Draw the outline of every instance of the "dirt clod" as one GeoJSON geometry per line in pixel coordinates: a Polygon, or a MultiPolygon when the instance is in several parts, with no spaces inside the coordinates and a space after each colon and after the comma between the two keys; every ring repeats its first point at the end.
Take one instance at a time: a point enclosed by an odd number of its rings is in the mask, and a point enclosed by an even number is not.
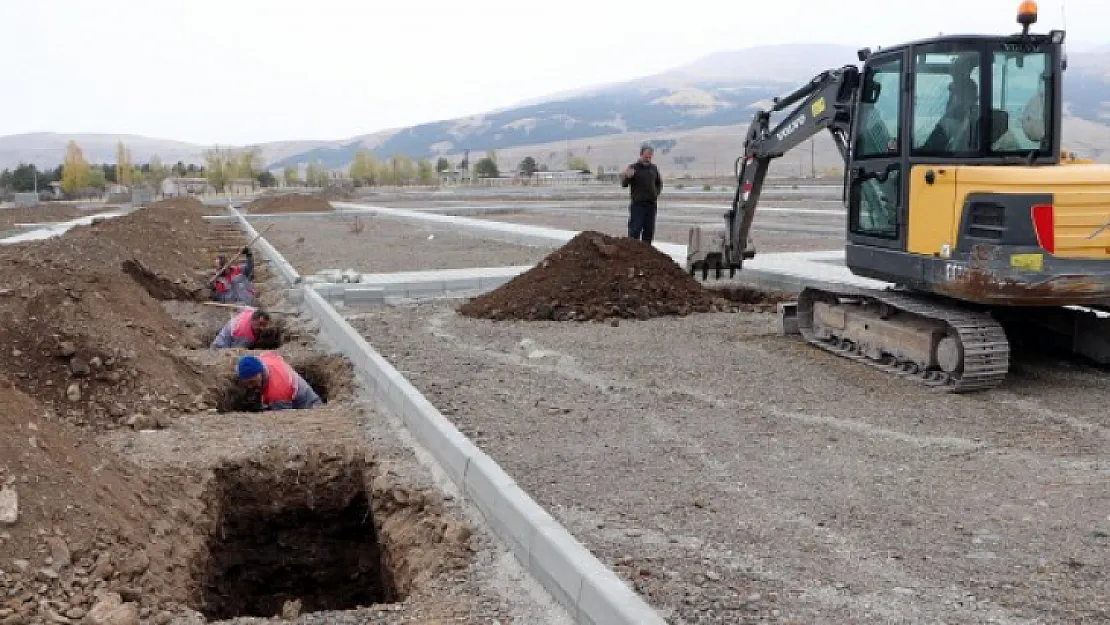
{"type": "Polygon", "coordinates": [[[86,622],[90,625],[139,625],[139,607],[134,603],[124,603],[122,597],[116,593],[105,593],[85,616],[86,622]]]}
{"type": "Polygon", "coordinates": [[[648,244],[633,239],[613,237],[591,230],[579,234],[531,269],[516,277],[501,287],[465,303],[458,312],[465,316],[498,320],[534,320],[577,321],[621,319],[648,319],[657,317],[734,310],[757,310],[769,305],[776,297],[754,291],[739,294],[707,289],[675,263],[673,259],[648,244]]]}
{"type": "Polygon", "coordinates": [[[0,525],[11,525],[17,522],[18,518],[18,496],[16,491],[9,487],[4,487],[0,492],[0,525]]]}

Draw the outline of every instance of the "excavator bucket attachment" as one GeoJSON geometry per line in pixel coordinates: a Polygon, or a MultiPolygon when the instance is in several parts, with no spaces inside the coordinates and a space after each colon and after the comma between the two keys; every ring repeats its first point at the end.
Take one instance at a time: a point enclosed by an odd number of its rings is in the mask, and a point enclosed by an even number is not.
{"type": "Polygon", "coordinates": [[[692,275],[696,275],[697,271],[701,271],[703,280],[708,278],[709,271],[713,269],[715,277],[719,279],[723,270],[727,265],[727,259],[726,248],[728,235],[725,228],[704,229],[700,227],[693,227],[690,231],[687,252],[687,269],[692,275]]]}
{"type": "MultiPolygon", "coordinates": [[[[728,250],[728,228],[709,228],[693,227],[690,231],[687,252],[687,271],[694,276],[700,269],[703,280],[707,280],[711,269],[716,279],[721,279],[726,268],[729,272],[728,277],[733,278],[741,263],[734,263],[730,261],[728,250]]],[[[749,236],[745,250],[741,254],[742,260],[747,260],[755,257],[755,244],[749,236]]]]}

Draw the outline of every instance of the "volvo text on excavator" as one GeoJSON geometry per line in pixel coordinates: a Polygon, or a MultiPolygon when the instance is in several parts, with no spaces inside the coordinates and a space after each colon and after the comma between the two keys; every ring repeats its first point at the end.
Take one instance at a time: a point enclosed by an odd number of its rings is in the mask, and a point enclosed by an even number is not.
{"type": "Polygon", "coordinates": [[[805,287],[794,309],[798,330],[805,340],[827,350],[953,393],[996,387],[1008,373],[1012,341],[1022,337],[1053,338],[1058,344],[1102,363],[1110,363],[1110,320],[1098,313],[1110,302],[1110,165],[1063,163],[1061,141],[1065,32],[1056,30],[1041,35],[1029,32],[1037,17],[1036,3],[1026,0],[1019,8],[1020,32],[1008,36],[943,36],[858,54],[862,67],[853,64],[821,73],[805,86],[754,115],[738,165],[738,185],[722,231],[690,230],[687,270],[734,275],[755,253],[750,231],[770,162],[827,129],[844,159],[843,199],[847,212],[845,263],[853,274],[892,284],[886,289],[805,287]],[[774,127],[771,116],[785,112],[774,127]]]}

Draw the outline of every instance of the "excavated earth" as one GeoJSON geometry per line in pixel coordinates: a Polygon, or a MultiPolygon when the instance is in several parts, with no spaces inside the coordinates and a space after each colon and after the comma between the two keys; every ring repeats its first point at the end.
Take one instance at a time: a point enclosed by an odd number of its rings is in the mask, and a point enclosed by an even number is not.
{"type": "Polygon", "coordinates": [[[177,325],[158,303],[161,298],[204,299],[206,267],[214,264],[215,250],[207,246],[206,237],[210,227],[201,219],[202,207],[194,200],[169,200],[123,217],[73,229],[64,236],[44,241],[0,247],[0,374],[11,380],[15,386],[67,422],[99,428],[112,428],[135,412],[178,412],[190,408],[191,398],[205,390],[204,376],[172,352],[182,341],[177,325]]]}
{"type": "MultiPolygon", "coordinates": [[[[20,224],[70,220],[99,211],[91,210],[83,210],[71,203],[60,204],[56,203],[43,203],[38,206],[26,208],[0,208],[0,232],[14,228],[20,224]]],[[[110,210],[106,205],[103,210],[110,210]]]]}
{"type": "Polygon", "coordinates": [[[246,212],[258,214],[271,213],[325,212],[333,210],[329,200],[317,195],[299,194],[285,194],[272,196],[261,197],[243,206],[246,212]]]}
{"type": "Polygon", "coordinates": [[[646,243],[625,237],[613,237],[594,231],[584,231],[534,266],[505,284],[466,303],[459,308],[459,313],[470,317],[497,320],[572,320],[641,319],[705,312],[751,310],[767,310],[788,298],[742,289],[717,290],[706,288],[676,264],[672,258],[646,243]]]}
{"type": "MultiPolygon", "coordinates": [[[[232,380],[237,350],[209,350],[206,344],[234,311],[204,304],[204,283],[216,256],[243,245],[227,227],[210,226],[199,217],[208,210],[191,198],[159,202],[118,219],[75,229],[53,240],[0,248],[0,511],[0,625],[257,623],[262,622],[392,623],[505,622],[562,624],[566,619],[481,525],[471,507],[454,498],[409,449],[398,425],[374,410],[357,385],[348,361],[316,350],[316,328],[298,315],[277,285],[264,282],[263,303],[284,321],[279,350],[327,402],[316,410],[255,414],[235,401],[232,380]]],[[[270,272],[264,264],[257,269],[262,281],[270,272]]]]}

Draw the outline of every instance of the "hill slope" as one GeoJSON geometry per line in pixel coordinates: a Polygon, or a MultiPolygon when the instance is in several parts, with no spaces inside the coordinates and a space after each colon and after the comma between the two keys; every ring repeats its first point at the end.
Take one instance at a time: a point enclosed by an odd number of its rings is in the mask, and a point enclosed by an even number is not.
{"type": "MultiPolygon", "coordinates": [[[[497,150],[500,168],[514,168],[523,156],[532,156],[553,169],[565,166],[570,154],[584,157],[592,164],[615,167],[634,159],[639,142],[654,142],[667,148],[662,162],[699,175],[731,170],[731,160],[740,151],[743,133],[757,105],[796,89],[822,70],[857,62],[855,49],[843,46],[816,44],[782,44],[714,54],[662,74],[618,84],[579,90],[543,102],[534,102],[473,117],[427,123],[399,131],[372,149],[381,158],[400,152],[415,157],[445,156],[457,163],[465,149],[479,155],[490,149],[497,150]]],[[[1068,148],[1084,156],[1103,158],[1110,143],[1110,53],[1097,49],[1071,54],[1065,87],[1067,110],[1064,139],[1068,148]]],[[[361,145],[355,142],[335,148],[320,148],[279,161],[276,165],[318,163],[334,168],[345,167],[361,145]]],[[[814,167],[817,171],[840,164],[830,141],[815,141],[814,167]]],[[[798,155],[793,166],[811,170],[808,155],[798,155]]]]}
{"type": "MultiPolygon", "coordinates": [[[[784,44],[718,53],[661,74],[612,85],[595,86],[470,117],[439,121],[335,141],[291,141],[260,144],[264,159],[273,170],[315,162],[334,169],[345,168],[358,150],[370,150],[383,159],[398,152],[414,157],[446,157],[457,164],[466,149],[474,160],[490,149],[497,150],[501,169],[512,169],[526,155],[554,169],[565,167],[569,155],[584,156],[590,164],[614,168],[634,159],[638,144],[651,141],[661,148],[660,163],[671,169],[700,175],[730,171],[755,107],[798,87],[822,70],[856,62],[854,47],[819,44],[784,44]]],[[[1066,146],[1084,156],[1110,161],[1110,47],[1089,46],[1085,51],[1072,53],[1064,87],[1067,110],[1064,139],[1066,146]]],[[[66,140],[76,138],[91,161],[114,162],[116,135],[65,135],[46,133],[0,137],[0,167],[9,167],[23,160],[50,167],[61,163],[66,140]]],[[[137,161],[158,153],[164,162],[199,162],[205,146],[141,137],[123,137],[137,161]]],[[[812,169],[821,170],[839,164],[831,143],[823,138],[815,141],[812,169]]],[[[810,171],[809,154],[790,154],[783,166],[810,171]]]]}

